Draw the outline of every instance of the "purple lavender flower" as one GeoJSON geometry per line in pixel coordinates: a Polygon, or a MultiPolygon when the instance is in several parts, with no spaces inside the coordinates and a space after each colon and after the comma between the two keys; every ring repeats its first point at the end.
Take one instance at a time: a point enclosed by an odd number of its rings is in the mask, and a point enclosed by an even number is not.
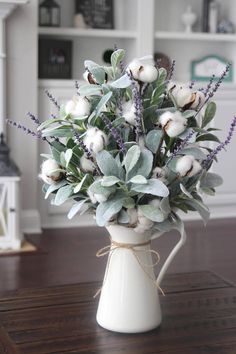
{"type": "Polygon", "coordinates": [[[182,142],[175,147],[171,156],[170,155],[170,160],[174,158],[178,153],[180,151],[186,146],[193,135],[194,135],[195,131],[193,130],[190,131],[190,132],[182,142]]]}
{"type": "Polygon", "coordinates": [[[143,109],[142,100],[134,79],[131,72],[127,72],[127,74],[129,77],[131,81],[132,90],[133,98],[135,109],[135,127],[136,141],[140,140],[139,139],[139,136],[143,135],[142,123],[143,115],[143,109]]]}
{"type": "Polygon", "coordinates": [[[47,90],[45,90],[46,95],[47,95],[50,100],[58,109],[59,110],[60,110],[60,106],[57,101],[56,98],[54,98],[52,94],[47,90]]]}
{"type": "Polygon", "coordinates": [[[170,81],[172,79],[175,67],[176,62],[177,61],[173,60],[169,71],[168,77],[168,81],[170,81]]]}
{"type": "Polygon", "coordinates": [[[36,115],[34,115],[30,112],[28,112],[27,115],[36,125],[40,125],[40,123],[39,119],[34,116],[36,115]]]}
{"type": "Polygon", "coordinates": [[[236,117],[235,115],[230,126],[230,128],[227,136],[225,141],[220,143],[210,154],[208,154],[206,159],[202,162],[202,165],[206,170],[211,163],[218,153],[224,149],[230,142],[232,138],[235,129],[236,123],[236,117]]]}
{"type": "Polygon", "coordinates": [[[81,95],[79,93],[79,85],[78,80],[75,80],[75,86],[77,93],[77,95],[81,95]]]}
{"type": "Polygon", "coordinates": [[[213,76],[211,77],[204,93],[205,97],[209,94],[211,88],[214,80],[215,79],[215,75],[211,75],[213,76]]]}
{"type": "Polygon", "coordinates": [[[111,122],[110,121],[105,115],[101,115],[101,117],[105,124],[107,128],[111,133],[111,134],[116,142],[120,150],[124,153],[126,152],[126,149],[122,138],[120,134],[117,129],[113,127],[111,122]]]}
{"type": "Polygon", "coordinates": [[[189,85],[189,89],[193,89],[193,88],[195,84],[195,80],[192,80],[189,85]]]}
{"type": "Polygon", "coordinates": [[[7,118],[6,122],[11,125],[21,130],[27,134],[39,139],[46,140],[48,140],[44,137],[42,137],[42,133],[40,132],[35,132],[21,124],[8,119],[7,118]]]}

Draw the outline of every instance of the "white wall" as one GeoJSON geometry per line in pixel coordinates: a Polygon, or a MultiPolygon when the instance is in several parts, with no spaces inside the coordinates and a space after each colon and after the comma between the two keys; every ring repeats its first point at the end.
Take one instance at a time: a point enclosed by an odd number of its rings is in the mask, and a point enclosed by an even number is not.
{"type": "MultiPolygon", "coordinates": [[[[19,121],[27,125],[33,126],[26,115],[29,110],[37,114],[37,17],[37,1],[31,1],[30,3],[15,10],[7,21],[7,113],[7,117],[13,120],[19,121]]],[[[22,171],[21,194],[21,204],[23,211],[23,229],[26,222],[29,230],[32,224],[37,230],[39,223],[37,186],[38,162],[38,143],[35,139],[22,133],[11,127],[8,127],[8,139],[11,150],[11,155],[22,171]]]]}

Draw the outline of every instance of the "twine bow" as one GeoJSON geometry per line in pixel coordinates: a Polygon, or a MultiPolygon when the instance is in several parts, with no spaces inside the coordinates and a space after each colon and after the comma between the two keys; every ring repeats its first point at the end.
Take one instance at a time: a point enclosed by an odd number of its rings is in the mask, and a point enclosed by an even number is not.
{"type": "Polygon", "coordinates": [[[95,299],[97,296],[101,291],[106,281],[108,272],[110,265],[111,257],[117,250],[122,248],[125,249],[129,250],[133,254],[141,268],[148,277],[160,291],[163,295],[165,295],[163,291],[157,282],[157,281],[152,278],[150,274],[146,271],[145,267],[153,268],[159,263],[160,259],[159,253],[157,251],[150,249],[137,249],[137,247],[141,247],[143,246],[150,245],[151,241],[150,240],[145,242],[136,244],[130,243],[120,243],[110,239],[110,244],[98,250],[95,256],[99,258],[108,255],[108,260],[104,278],[102,286],[100,287],[94,296],[95,299]],[[138,254],[139,252],[146,253],[156,256],[156,261],[152,264],[146,264],[141,261],[138,254]]]}

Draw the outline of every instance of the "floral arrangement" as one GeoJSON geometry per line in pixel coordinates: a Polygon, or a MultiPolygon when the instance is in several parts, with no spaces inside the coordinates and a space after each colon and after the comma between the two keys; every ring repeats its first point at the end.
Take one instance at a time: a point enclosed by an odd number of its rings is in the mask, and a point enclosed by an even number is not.
{"type": "Polygon", "coordinates": [[[84,77],[87,83],[80,86],[76,83],[76,92],[74,97],[64,105],[59,105],[55,98],[47,91],[48,96],[58,109],[58,116],[53,115],[42,123],[30,112],[29,116],[38,127],[36,132],[15,122],[8,121],[13,125],[36,137],[44,140],[50,145],[51,155],[43,154],[45,160],[42,164],[41,178],[44,182],[43,190],[46,198],[51,195],[53,204],[58,206],[71,199],[74,203],[68,214],[68,218],[91,211],[96,215],[96,221],[99,227],[114,223],[129,227],[140,233],[150,230],[168,231],[174,227],[179,220],[178,211],[197,211],[206,223],[209,217],[209,211],[202,198],[204,194],[214,195],[216,187],[222,183],[222,178],[209,170],[213,162],[217,161],[217,154],[230,143],[236,123],[236,117],[234,117],[225,141],[221,142],[213,132],[217,130],[212,125],[216,110],[216,104],[211,100],[229,70],[228,65],[218,81],[213,76],[206,88],[196,89],[194,83],[182,84],[173,81],[174,61],[169,72],[155,64],[150,56],[134,60],[125,67],[123,62],[125,54],[123,49],[116,49],[111,56],[111,66],[101,66],[90,60],[86,60],[84,77]],[[215,148],[210,148],[208,142],[215,142],[215,148]]]}

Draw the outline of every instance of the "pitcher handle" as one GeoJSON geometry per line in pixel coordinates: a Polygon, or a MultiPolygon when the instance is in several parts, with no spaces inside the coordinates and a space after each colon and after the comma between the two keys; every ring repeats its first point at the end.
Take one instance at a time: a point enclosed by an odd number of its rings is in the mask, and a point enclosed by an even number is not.
{"type": "MultiPolygon", "coordinates": [[[[180,234],[180,238],[178,242],[174,247],[167,258],[162,267],[156,281],[158,286],[160,286],[160,284],[167,270],[174,258],[177,253],[184,244],[186,240],[186,234],[184,226],[184,223],[181,221],[180,220],[179,227],[177,228],[180,234]]],[[[159,236],[163,235],[165,233],[161,233],[159,236]]]]}

